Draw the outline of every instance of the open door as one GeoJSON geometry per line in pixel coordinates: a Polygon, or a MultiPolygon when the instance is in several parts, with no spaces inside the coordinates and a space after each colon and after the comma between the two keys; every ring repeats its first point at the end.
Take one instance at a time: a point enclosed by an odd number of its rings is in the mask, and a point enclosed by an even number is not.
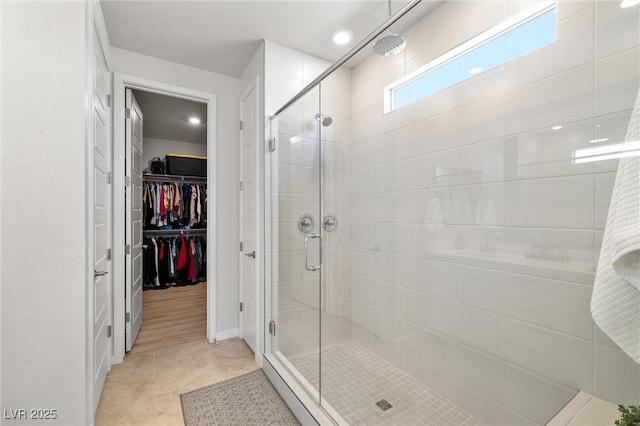
{"type": "Polygon", "coordinates": [[[111,151],[109,135],[110,121],[110,110],[108,105],[109,87],[109,70],[99,36],[94,32],[93,78],[93,103],[92,114],[93,126],[91,162],[92,168],[93,199],[92,203],[93,213],[93,246],[92,250],[93,266],[92,312],[93,330],[93,359],[91,359],[93,388],[93,415],[96,412],[107,374],[111,367],[111,331],[110,297],[112,286],[110,238],[112,219],[111,214],[110,189],[111,151]]]}
{"type": "Polygon", "coordinates": [[[131,350],[141,328],[143,319],[142,304],[143,281],[142,276],[142,236],[143,222],[142,199],[142,163],[143,141],[143,115],[131,89],[126,89],[126,119],[125,134],[126,144],[126,203],[125,250],[126,254],[125,271],[125,296],[126,352],[131,350]]]}
{"type": "Polygon", "coordinates": [[[256,256],[258,220],[257,201],[257,140],[258,134],[257,103],[257,85],[254,84],[246,95],[240,100],[240,113],[242,125],[240,136],[240,175],[242,180],[240,197],[241,203],[241,228],[242,254],[240,262],[241,298],[240,336],[244,340],[256,354],[257,346],[257,263],[256,256]]]}

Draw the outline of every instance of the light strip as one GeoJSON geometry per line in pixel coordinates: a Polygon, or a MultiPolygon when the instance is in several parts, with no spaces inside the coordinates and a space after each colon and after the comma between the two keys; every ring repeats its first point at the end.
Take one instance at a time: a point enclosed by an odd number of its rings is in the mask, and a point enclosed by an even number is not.
{"type": "Polygon", "coordinates": [[[579,164],[583,163],[636,156],[640,155],[640,141],[631,141],[592,148],[574,150],[573,161],[574,164],[579,164]]]}
{"type": "Polygon", "coordinates": [[[579,164],[591,162],[601,161],[613,159],[624,158],[636,156],[640,156],[640,150],[636,151],[624,152],[605,155],[601,155],[597,156],[582,158],[576,158],[573,160],[573,164],[579,164]]]}
{"type": "Polygon", "coordinates": [[[620,5],[620,8],[628,8],[639,5],[640,4],[640,0],[623,0],[620,5]]]}

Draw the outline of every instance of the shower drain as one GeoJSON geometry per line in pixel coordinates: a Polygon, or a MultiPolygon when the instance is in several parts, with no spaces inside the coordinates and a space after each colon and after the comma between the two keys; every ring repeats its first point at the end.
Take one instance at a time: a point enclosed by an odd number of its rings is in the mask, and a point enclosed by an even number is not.
{"type": "Polygon", "coordinates": [[[376,403],[377,406],[384,411],[385,411],[393,407],[386,399],[383,399],[377,402],[376,403]]]}

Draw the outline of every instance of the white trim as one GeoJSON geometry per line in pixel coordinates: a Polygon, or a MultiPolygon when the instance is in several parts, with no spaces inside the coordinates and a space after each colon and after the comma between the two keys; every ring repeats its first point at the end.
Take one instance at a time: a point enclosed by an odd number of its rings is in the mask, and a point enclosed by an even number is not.
{"type": "MultiPolygon", "coordinates": [[[[262,329],[264,338],[263,343],[263,353],[266,355],[273,352],[272,338],[269,332],[269,322],[275,318],[273,314],[275,310],[273,305],[275,300],[277,303],[277,295],[274,296],[273,279],[273,267],[274,239],[272,230],[274,217],[278,216],[272,211],[278,207],[273,205],[273,184],[272,180],[273,168],[275,164],[273,157],[276,153],[262,149],[263,178],[264,182],[263,193],[263,205],[264,241],[263,245],[264,249],[263,279],[264,299],[264,311],[262,329]]],[[[278,119],[275,117],[265,117],[265,139],[274,137],[277,133],[277,129],[273,129],[273,121],[278,119]]]]}
{"type": "MultiPolygon", "coordinates": [[[[0,31],[0,68],[2,65],[2,31],[0,31]]],[[[5,241],[2,238],[2,210],[0,207],[0,241],[5,241]]],[[[0,173],[0,206],[2,206],[2,173],[0,173]]],[[[2,277],[2,244],[0,244],[0,277],[2,277]]],[[[2,315],[0,315],[0,342],[2,342],[2,319],[1,321],[2,315]]],[[[0,22],[2,22],[2,4],[0,1],[0,22]]],[[[2,81],[0,78],[0,99],[2,99],[2,81]]],[[[1,124],[2,110],[2,104],[0,101],[0,122],[1,124]]],[[[5,401],[2,398],[2,386],[0,386],[0,401],[5,401]]],[[[2,164],[2,149],[0,149],[0,164],[2,164]]],[[[2,352],[0,349],[0,367],[2,364],[2,352]]],[[[0,148],[2,145],[2,132],[0,132],[0,148]]],[[[0,291],[0,306],[2,306],[1,299],[2,291],[0,291]]]]}
{"type": "Polygon", "coordinates": [[[85,222],[85,311],[85,399],[84,403],[86,424],[94,424],[94,418],[93,404],[94,398],[94,378],[93,369],[95,349],[94,344],[93,296],[94,290],[93,284],[94,245],[93,230],[93,140],[93,91],[94,69],[93,63],[94,47],[93,37],[94,31],[94,18],[93,9],[88,1],[85,1],[85,89],[85,191],[86,197],[84,218],[85,222]]]}
{"type": "MultiPolygon", "coordinates": [[[[216,94],[189,89],[174,85],[154,81],[143,77],[114,73],[113,98],[113,144],[114,154],[113,158],[114,206],[114,253],[124,253],[124,214],[125,210],[124,201],[125,176],[124,165],[125,152],[124,145],[124,105],[125,87],[206,103],[207,107],[207,151],[208,163],[207,183],[208,191],[207,226],[207,340],[213,343],[216,339],[216,306],[217,296],[216,266],[217,253],[216,240],[217,232],[216,163],[216,94]],[[115,117],[123,117],[116,121],[115,117]]],[[[123,361],[125,353],[125,331],[124,276],[125,272],[124,256],[114,255],[114,277],[118,277],[122,282],[114,284],[114,342],[113,363],[119,363],[123,361]]]]}
{"type": "Polygon", "coordinates": [[[264,157],[265,153],[264,144],[265,139],[264,124],[264,83],[260,84],[262,80],[262,75],[256,75],[257,82],[258,110],[257,133],[256,178],[257,206],[256,241],[256,246],[260,251],[257,257],[257,278],[256,285],[257,289],[256,310],[256,316],[257,320],[256,329],[257,350],[255,354],[255,360],[262,367],[263,363],[264,345],[264,339],[265,311],[264,306],[265,300],[264,295],[265,289],[264,272],[265,258],[266,249],[264,240],[265,230],[264,197],[265,193],[264,166],[264,157]]]}
{"type": "Polygon", "coordinates": [[[236,328],[234,329],[224,330],[217,333],[216,334],[216,341],[220,341],[232,338],[239,337],[239,330],[240,329],[236,328]]]}
{"type": "Polygon", "coordinates": [[[265,364],[272,369],[279,376],[282,381],[282,385],[286,386],[290,389],[302,406],[314,419],[319,425],[346,425],[348,424],[326,400],[322,397],[322,405],[318,405],[319,394],[317,390],[306,380],[280,352],[265,354],[265,364]]]}

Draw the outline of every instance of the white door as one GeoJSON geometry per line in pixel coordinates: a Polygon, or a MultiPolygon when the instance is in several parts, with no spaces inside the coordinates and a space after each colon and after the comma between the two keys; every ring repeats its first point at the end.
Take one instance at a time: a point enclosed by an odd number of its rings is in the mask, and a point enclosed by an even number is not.
{"type": "Polygon", "coordinates": [[[142,230],[143,226],[142,195],[143,115],[131,89],[126,89],[126,124],[125,128],[126,148],[126,219],[125,242],[126,246],[125,288],[126,308],[125,312],[126,336],[126,352],[131,350],[141,328],[143,319],[142,304],[143,281],[142,276],[142,230]]]}
{"type": "Polygon", "coordinates": [[[256,253],[257,239],[257,222],[258,218],[257,203],[257,176],[256,168],[257,157],[258,117],[256,85],[254,85],[240,103],[240,114],[242,126],[240,140],[240,164],[241,188],[240,198],[241,202],[241,241],[243,245],[240,262],[240,269],[241,289],[240,293],[242,306],[240,322],[241,336],[255,353],[257,349],[257,265],[256,257],[261,253],[256,253]]]}
{"type": "Polygon", "coordinates": [[[92,143],[93,191],[93,266],[94,270],[93,287],[93,337],[92,379],[93,383],[93,413],[97,409],[104,383],[111,365],[110,324],[111,320],[110,303],[112,277],[109,273],[111,269],[110,246],[111,219],[110,194],[110,180],[111,154],[109,133],[110,119],[110,109],[108,105],[109,83],[109,70],[98,36],[94,33],[93,66],[93,109],[92,113],[93,127],[92,143]]]}

